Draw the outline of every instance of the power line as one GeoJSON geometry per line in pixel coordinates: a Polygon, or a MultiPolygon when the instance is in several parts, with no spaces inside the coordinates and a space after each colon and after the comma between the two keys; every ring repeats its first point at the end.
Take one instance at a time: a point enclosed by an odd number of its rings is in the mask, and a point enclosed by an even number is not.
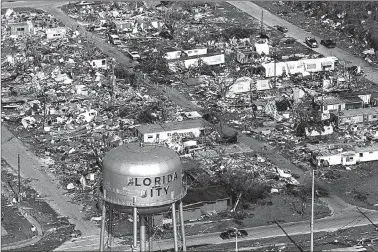
{"type": "Polygon", "coordinates": [[[363,212],[357,207],[357,209],[370,223],[375,227],[376,231],[378,231],[378,227],[377,224],[373,223],[371,219],[363,212]]]}
{"type": "Polygon", "coordinates": [[[285,234],[292,243],[302,252],[304,252],[304,250],[293,240],[290,236],[282,227],[276,220],[274,221],[285,234]]]}

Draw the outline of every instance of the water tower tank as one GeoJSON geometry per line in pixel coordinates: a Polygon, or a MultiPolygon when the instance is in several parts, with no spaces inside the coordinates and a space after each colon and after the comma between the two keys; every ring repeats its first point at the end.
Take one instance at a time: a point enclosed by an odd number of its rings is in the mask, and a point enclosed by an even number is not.
{"type": "Polygon", "coordinates": [[[103,159],[103,186],[106,191],[105,201],[117,205],[123,212],[131,212],[133,207],[137,207],[140,214],[149,214],[168,210],[171,204],[183,198],[186,193],[182,183],[182,168],[180,159],[176,152],[165,147],[154,145],[141,145],[137,143],[128,144],[122,145],[108,152],[103,159]]]}

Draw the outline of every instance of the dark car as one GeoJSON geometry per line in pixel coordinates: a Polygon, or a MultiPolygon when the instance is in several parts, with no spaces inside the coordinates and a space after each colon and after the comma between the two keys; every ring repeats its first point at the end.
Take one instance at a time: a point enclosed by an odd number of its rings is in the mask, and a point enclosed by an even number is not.
{"type": "Polygon", "coordinates": [[[223,239],[228,239],[236,237],[236,234],[239,239],[239,237],[243,237],[248,236],[248,234],[246,230],[237,230],[237,231],[233,229],[228,229],[230,230],[225,231],[220,234],[220,237],[223,239]]]}
{"type": "Polygon", "coordinates": [[[317,48],[319,46],[318,43],[315,38],[308,37],[305,39],[305,43],[310,47],[313,48],[317,48]]]}
{"type": "Polygon", "coordinates": [[[336,47],[336,43],[335,41],[330,39],[325,39],[327,40],[321,40],[320,44],[328,48],[334,48],[336,47]]]}
{"type": "Polygon", "coordinates": [[[287,27],[283,26],[281,26],[277,25],[276,28],[277,30],[283,32],[284,33],[288,32],[288,31],[287,27]]]}

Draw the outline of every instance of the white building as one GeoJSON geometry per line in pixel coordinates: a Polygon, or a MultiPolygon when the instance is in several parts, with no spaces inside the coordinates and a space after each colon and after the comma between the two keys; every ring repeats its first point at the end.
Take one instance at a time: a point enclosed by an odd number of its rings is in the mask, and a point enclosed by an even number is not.
{"type": "Polygon", "coordinates": [[[200,47],[196,48],[188,50],[176,50],[172,48],[167,52],[166,53],[164,57],[165,59],[170,60],[180,59],[182,56],[187,57],[191,57],[195,56],[206,55],[208,52],[206,47],[200,47]]]}
{"type": "Polygon", "coordinates": [[[29,21],[14,23],[9,23],[10,29],[10,34],[13,35],[21,36],[24,35],[30,35],[35,34],[35,30],[34,26],[32,22],[28,20],[29,21]]]}
{"type": "Polygon", "coordinates": [[[217,65],[224,64],[225,62],[225,55],[222,53],[219,54],[215,53],[214,54],[200,55],[190,57],[182,59],[174,60],[173,60],[167,63],[169,67],[172,71],[176,71],[178,67],[180,64],[184,67],[186,68],[195,67],[199,65],[200,60],[204,63],[208,65],[217,65]]]}
{"type": "Polygon", "coordinates": [[[188,120],[177,122],[172,122],[161,124],[153,124],[141,125],[136,127],[136,134],[143,142],[152,143],[158,142],[165,141],[171,138],[176,135],[184,137],[185,136],[190,136],[199,137],[204,134],[205,127],[206,123],[203,119],[195,119],[193,120],[188,120]]]}
{"type": "Polygon", "coordinates": [[[66,32],[67,32],[66,28],[62,27],[58,27],[54,28],[50,28],[46,30],[46,33],[47,39],[51,40],[52,39],[56,39],[61,38],[66,36],[66,32]]]}
{"type": "Polygon", "coordinates": [[[263,43],[255,43],[255,48],[256,52],[260,55],[265,54],[265,55],[269,55],[269,46],[267,42],[263,43]]]}
{"type": "Polygon", "coordinates": [[[262,79],[260,80],[256,80],[255,87],[257,91],[260,91],[269,90],[273,88],[271,83],[269,79],[262,79]]]}
{"type": "Polygon", "coordinates": [[[313,154],[313,162],[318,166],[347,165],[355,165],[356,163],[363,162],[374,161],[378,160],[378,144],[373,144],[373,145],[362,147],[357,147],[353,150],[344,150],[343,148],[333,149],[328,149],[327,147],[321,148],[321,146],[316,147],[318,148],[318,152],[313,154]]]}
{"type": "Polygon", "coordinates": [[[331,57],[324,57],[326,58],[308,59],[304,59],[296,61],[278,62],[274,63],[274,62],[267,63],[262,65],[265,69],[265,77],[282,76],[284,72],[288,75],[300,73],[306,75],[310,73],[318,72],[323,71],[329,71],[334,70],[335,60],[331,57]]]}
{"type": "MultiPolygon", "coordinates": [[[[233,95],[243,93],[248,92],[251,90],[251,86],[253,82],[253,80],[249,77],[243,77],[236,79],[234,83],[230,86],[228,92],[226,93],[226,97],[232,97],[233,95]]],[[[232,81],[232,80],[233,79],[229,80],[232,81]]]]}
{"type": "Polygon", "coordinates": [[[97,60],[92,60],[89,62],[92,68],[107,68],[107,59],[95,59],[97,60]]]}

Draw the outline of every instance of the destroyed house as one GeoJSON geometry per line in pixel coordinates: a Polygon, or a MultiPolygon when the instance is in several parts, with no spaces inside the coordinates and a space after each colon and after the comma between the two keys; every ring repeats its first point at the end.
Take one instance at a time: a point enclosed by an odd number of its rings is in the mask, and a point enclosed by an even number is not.
{"type": "Polygon", "coordinates": [[[355,165],[356,163],[363,162],[374,161],[378,160],[378,144],[372,144],[372,145],[361,147],[355,146],[357,147],[342,148],[344,147],[338,148],[329,148],[329,146],[317,146],[315,150],[313,151],[312,156],[312,161],[315,165],[320,166],[345,165],[355,165]]]}
{"type": "Polygon", "coordinates": [[[341,112],[337,115],[338,117],[339,125],[350,124],[367,123],[371,122],[376,121],[378,120],[378,108],[374,107],[370,107],[372,108],[363,108],[359,109],[347,110],[341,112]]]}
{"type": "Polygon", "coordinates": [[[306,136],[309,137],[314,137],[328,135],[332,134],[334,132],[333,130],[333,126],[331,125],[327,126],[323,126],[323,130],[310,129],[306,127],[305,130],[306,136]]]}
{"type": "Polygon", "coordinates": [[[10,34],[13,35],[17,35],[21,36],[24,35],[28,35],[35,34],[34,26],[32,22],[31,21],[27,21],[25,22],[13,23],[9,23],[10,29],[10,34]]]}
{"type": "Polygon", "coordinates": [[[50,28],[46,30],[46,35],[48,40],[57,39],[64,37],[65,37],[67,30],[66,32],[66,28],[62,27],[58,27],[54,28],[50,28]]]}
{"type": "Polygon", "coordinates": [[[176,135],[181,137],[190,136],[199,137],[203,135],[204,133],[206,122],[202,119],[193,119],[195,120],[190,120],[171,122],[159,124],[151,124],[141,125],[136,127],[136,135],[140,138],[142,142],[153,143],[164,141],[169,139],[176,135]]]}
{"type": "Polygon", "coordinates": [[[236,61],[241,64],[249,64],[254,63],[256,52],[253,51],[249,49],[245,49],[241,50],[238,50],[236,56],[236,61]]]}
{"type": "Polygon", "coordinates": [[[225,62],[225,55],[222,53],[209,53],[211,54],[201,55],[197,55],[189,57],[181,57],[180,59],[168,61],[168,65],[170,69],[171,70],[175,72],[179,65],[181,65],[186,68],[194,67],[198,66],[200,61],[208,65],[217,65],[224,64],[225,62]]]}
{"type": "Polygon", "coordinates": [[[132,32],[135,26],[135,20],[125,20],[119,21],[121,20],[115,20],[117,21],[113,21],[113,23],[117,32],[119,33],[124,32],[132,32]]]}

